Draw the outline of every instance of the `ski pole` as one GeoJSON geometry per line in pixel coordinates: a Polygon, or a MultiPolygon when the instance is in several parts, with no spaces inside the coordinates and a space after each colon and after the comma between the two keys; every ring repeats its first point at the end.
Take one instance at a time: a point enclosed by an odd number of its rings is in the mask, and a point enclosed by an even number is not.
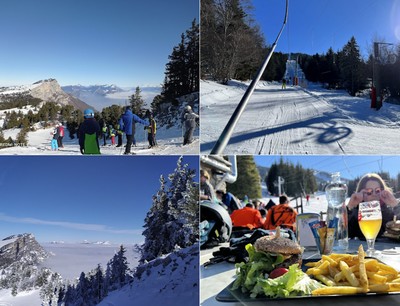
{"type": "Polygon", "coordinates": [[[288,0],[286,0],[286,10],[283,24],[269,53],[258,72],[256,76],[251,83],[247,89],[245,93],[231,117],[213,148],[210,154],[222,154],[224,150],[230,139],[234,129],[242,114],[251,96],[255,89],[255,87],[264,72],[265,69],[268,64],[271,57],[277,45],[277,43],[282,33],[287,21],[288,13],[288,0]]]}

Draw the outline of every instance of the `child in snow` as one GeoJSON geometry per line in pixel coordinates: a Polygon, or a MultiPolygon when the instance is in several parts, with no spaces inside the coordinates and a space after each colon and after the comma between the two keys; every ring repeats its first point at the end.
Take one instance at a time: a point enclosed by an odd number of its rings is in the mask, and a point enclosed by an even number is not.
{"type": "Polygon", "coordinates": [[[53,137],[51,141],[51,147],[52,151],[57,151],[58,149],[58,140],[59,136],[58,129],[58,125],[56,125],[56,128],[50,133],[53,137]]]}
{"type": "Polygon", "coordinates": [[[115,134],[116,134],[115,130],[112,126],[111,124],[109,127],[109,133],[111,141],[111,144],[114,145],[115,145],[115,134]]]}

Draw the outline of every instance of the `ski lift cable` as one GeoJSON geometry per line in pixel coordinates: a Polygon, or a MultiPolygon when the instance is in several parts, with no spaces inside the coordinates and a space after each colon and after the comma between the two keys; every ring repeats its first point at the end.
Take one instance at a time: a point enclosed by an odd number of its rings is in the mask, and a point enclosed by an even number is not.
{"type": "Polygon", "coordinates": [[[234,129],[242,114],[251,96],[255,89],[255,87],[263,74],[266,67],[272,56],[277,45],[277,43],[280,37],[287,22],[288,16],[288,4],[289,0],[286,0],[286,8],[284,20],[281,28],[275,40],[269,53],[258,72],[256,76],[250,84],[241,100],[235,110],[216,143],[212,149],[211,154],[222,154],[224,150],[230,139],[234,129]]]}

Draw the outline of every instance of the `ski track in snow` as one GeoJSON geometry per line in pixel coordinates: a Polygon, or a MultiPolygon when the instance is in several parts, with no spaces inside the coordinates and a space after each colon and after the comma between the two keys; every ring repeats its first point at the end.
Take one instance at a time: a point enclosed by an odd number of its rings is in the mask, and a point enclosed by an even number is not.
{"type": "MultiPolygon", "coordinates": [[[[364,98],[350,97],[345,91],[335,90],[326,90],[314,85],[306,89],[288,86],[286,90],[282,90],[280,84],[274,83],[260,82],[249,101],[224,152],[226,154],[280,154],[284,155],[299,154],[333,154],[337,155],[350,154],[397,154],[400,148],[397,133],[399,127],[400,111],[400,106],[385,103],[382,109],[378,111],[370,108],[370,99],[364,98]]],[[[237,87],[237,81],[227,86],[207,81],[201,81],[201,153],[209,153],[246,90],[243,84],[237,87]]]]}

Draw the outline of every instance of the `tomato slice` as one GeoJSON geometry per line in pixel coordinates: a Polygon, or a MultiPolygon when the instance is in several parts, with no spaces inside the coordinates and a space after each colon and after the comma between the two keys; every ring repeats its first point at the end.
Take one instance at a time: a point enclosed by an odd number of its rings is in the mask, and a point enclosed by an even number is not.
{"type": "Polygon", "coordinates": [[[288,269],[284,268],[277,268],[275,269],[269,274],[269,278],[273,279],[281,276],[288,272],[288,269]]]}

